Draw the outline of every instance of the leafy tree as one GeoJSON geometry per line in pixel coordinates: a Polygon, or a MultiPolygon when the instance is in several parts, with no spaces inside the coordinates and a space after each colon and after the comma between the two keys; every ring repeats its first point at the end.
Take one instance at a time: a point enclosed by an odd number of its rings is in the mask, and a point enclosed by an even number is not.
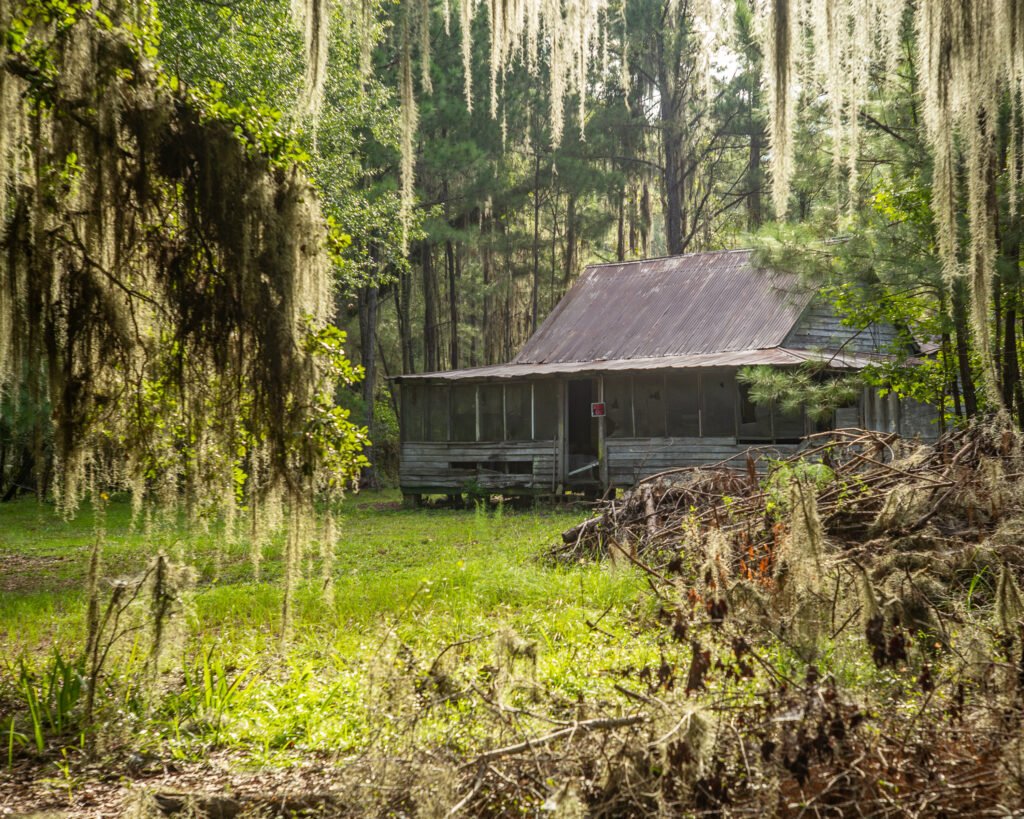
{"type": "Polygon", "coordinates": [[[194,514],[233,517],[239,502],[307,504],[316,490],[340,490],[358,463],[362,434],[334,402],[335,389],[358,375],[343,354],[344,335],[330,326],[332,258],[342,260],[349,237],[326,223],[302,165],[309,157],[272,110],[238,104],[216,87],[186,87],[152,62],[158,54],[155,7],[143,4],[110,16],[90,4],[50,1],[0,4],[0,28],[5,29],[0,76],[3,252],[0,267],[0,388],[39,409],[52,406],[52,419],[37,416],[43,441],[51,421],[56,492],[65,510],[107,486],[130,486],[138,500],[150,493],[171,500],[181,491],[194,514]]]}

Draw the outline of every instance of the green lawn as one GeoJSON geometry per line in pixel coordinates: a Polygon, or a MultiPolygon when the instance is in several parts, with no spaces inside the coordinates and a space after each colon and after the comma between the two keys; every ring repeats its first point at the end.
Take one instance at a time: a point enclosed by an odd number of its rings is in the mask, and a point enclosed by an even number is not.
{"type": "MultiPolygon", "coordinates": [[[[144,683],[145,611],[135,612],[141,629],[121,640],[109,663],[106,731],[129,730],[134,744],[155,753],[197,758],[216,747],[229,747],[255,762],[286,760],[297,752],[344,753],[402,742],[441,743],[466,749],[494,740],[477,712],[484,700],[535,705],[540,720],[581,700],[608,701],[623,670],[658,660],[659,648],[638,624],[649,610],[643,579],[630,569],[603,564],[554,566],[541,556],[585,510],[403,509],[396,491],[352,495],[341,507],[335,551],[333,601],[325,599],[318,548],[304,562],[306,579],[300,586],[293,642],[280,649],[280,541],[264,549],[260,582],[254,582],[249,543],[229,543],[216,532],[186,537],[178,524],[132,528],[128,504],[113,503],[107,513],[102,572],[107,580],[142,572],[149,558],[161,550],[194,567],[196,578],[185,623],[168,649],[157,683],[144,683]]],[[[20,660],[42,675],[56,650],[67,659],[79,654],[84,632],[84,578],[95,525],[88,510],[69,523],[57,518],[51,508],[26,501],[0,506],[0,702],[22,703],[20,660]]],[[[16,746],[32,746],[27,716],[15,716],[16,746]]]]}

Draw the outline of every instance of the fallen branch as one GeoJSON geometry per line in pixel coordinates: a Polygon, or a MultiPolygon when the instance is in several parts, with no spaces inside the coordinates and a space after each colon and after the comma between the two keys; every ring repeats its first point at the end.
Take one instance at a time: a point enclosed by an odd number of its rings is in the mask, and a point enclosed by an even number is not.
{"type": "Polygon", "coordinates": [[[525,752],[542,747],[565,737],[571,736],[579,732],[587,733],[595,731],[608,730],[640,724],[647,720],[646,715],[641,714],[633,716],[616,718],[598,718],[575,723],[568,727],[534,739],[488,751],[481,754],[471,763],[467,763],[466,767],[485,764],[500,758],[525,752]]]}

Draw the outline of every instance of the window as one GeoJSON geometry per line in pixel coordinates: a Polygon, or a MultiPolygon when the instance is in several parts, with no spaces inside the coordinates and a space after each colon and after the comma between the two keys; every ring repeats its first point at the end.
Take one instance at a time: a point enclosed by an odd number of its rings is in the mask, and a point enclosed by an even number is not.
{"type": "Polygon", "coordinates": [[[700,406],[699,375],[695,372],[673,372],[666,375],[666,400],[667,434],[672,437],[698,437],[700,433],[700,406]]]}
{"type": "Polygon", "coordinates": [[[456,441],[476,441],[476,385],[458,385],[451,388],[451,440],[456,441]]]}
{"type": "Polygon", "coordinates": [[[651,438],[666,437],[665,403],[664,398],[665,391],[664,376],[659,375],[636,375],[633,380],[634,420],[636,437],[651,438]]]}
{"type": "Polygon", "coordinates": [[[506,431],[506,438],[511,441],[527,441],[533,438],[532,422],[532,386],[529,382],[508,383],[505,387],[506,431]]]}
{"type": "Polygon", "coordinates": [[[770,404],[755,404],[750,397],[750,386],[746,384],[738,385],[740,413],[739,438],[747,440],[771,440],[773,435],[772,428],[772,413],[770,404]]]}
{"type": "Polygon", "coordinates": [[[558,401],[558,382],[552,381],[538,381],[533,385],[534,397],[534,437],[538,440],[554,440],[557,435],[560,407],[558,401]]]}
{"type": "Polygon", "coordinates": [[[731,437],[736,435],[736,408],[737,394],[734,374],[730,371],[708,371],[701,376],[701,389],[703,408],[702,416],[703,436],[708,437],[731,437]]]}
{"type": "Polygon", "coordinates": [[[503,387],[499,384],[481,385],[479,389],[480,423],[480,441],[499,441],[504,439],[503,410],[503,387]]]}
{"type": "Polygon", "coordinates": [[[633,437],[633,419],[632,386],[631,377],[604,377],[604,401],[606,408],[605,434],[609,437],[633,437]]]}

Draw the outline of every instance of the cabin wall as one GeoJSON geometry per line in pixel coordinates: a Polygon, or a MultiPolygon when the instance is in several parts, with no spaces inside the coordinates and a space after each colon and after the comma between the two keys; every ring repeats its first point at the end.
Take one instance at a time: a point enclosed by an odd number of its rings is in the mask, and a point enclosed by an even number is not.
{"type": "Polygon", "coordinates": [[[910,398],[905,398],[900,400],[900,435],[906,438],[918,437],[925,441],[935,440],[939,434],[939,411],[935,406],[923,403],[910,398]]]}
{"type": "Polygon", "coordinates": [[[559,467],[559,446],[557,440],[518,442],[499,441],[485,442],[403,442],[401,446],[400,481],[404,493],[467,492],[476,489],[495,491],[516,489],[552,493],[557,490],[559,467]]]}
{"type": "MultiPolygon", "coordinates": [[[[566,474],[573,464],[566,443],[566,380],[528,383],[483,383],[437,388],[433,397],[421,390],[403,395],[403,409],[415,409],[423,415],[418,421],[415,413],[403,419],[403,432],[414,431],[401,442],[400,484],[405,494],[456,493],[479,491],[546,494],[559,492],[564,486],[630,486],[640,479],[672,468],[702,466],[734,458],[735,468],[746,468],[744,455],[751,447],[783,457],[799,450],[798,437],[819,427],[800,415],[791,421],[749,404],[732,371],[707,371],[700,373],[594,375],[595,399],[605,402],[607,415],[599,420],[601,461],[599,471],[574,478],[566,474]],[[451,440],[421,440],[442,433],[451,440]],[[435,419],[435,405],[441,406],[444,419],[435,419]],[[508,440],[533,434],[532,440],[508,440]]],[[[857,405],[835,411],[835,428],[859,427],[931,440],[938,436],[935,408],[867,387],[857,405]]]]}
{"type": "Polygon", "coordinates": [[[626,438],[608,439],[607,446],[609,481],[614,486],[631,486],[641,479],[673,468],[706,466],[735,457],[732,466],[739,469],[746,468],[745,454],[752,449],[770,453],[775,457],[784,457],[798,450],[797,444],[780,444],[763,447],[753,447],[748,443],[739,443],[735,437],[718,437],[714,438],[626,438]]]}
{"type": "Polygon", "coordinates": [[[924,441],[933,441],[939,436],[938,409],[934,406],[917,401],[911,398],[900,398],[893,392],[882,395],[876,387],[865,389],[863,404],[863,417],[862,426],[867,429],[890,433],[896,433],[905,438],[919,438],[924,441]]]}
{"type": "Polygon", "coordinates": [[[402,412],[399,479],[403,492],[409,495],[485,491],[548,493],[556,491],[561,472],[559,426],[562,403],[560,384],[551,380],[531,381],[401,385],[402,412]]]}

